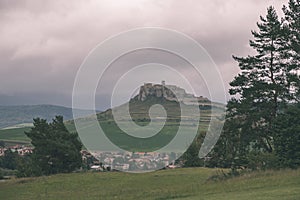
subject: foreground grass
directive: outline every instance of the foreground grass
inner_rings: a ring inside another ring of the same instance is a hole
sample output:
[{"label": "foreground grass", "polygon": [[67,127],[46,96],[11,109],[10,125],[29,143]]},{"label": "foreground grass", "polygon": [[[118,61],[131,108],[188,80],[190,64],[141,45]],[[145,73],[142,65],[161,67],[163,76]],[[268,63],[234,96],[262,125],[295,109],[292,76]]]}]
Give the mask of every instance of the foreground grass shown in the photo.
[{"label": "foreground grass", "polygon": [[0,184],[0,198],[3,199],[93,199],[188,199],[252,199],[300,199],[300,170],[270,171],[253,173],[239,177],[222,181],[207,181],[210,176],[216,174],[217,170],[213,169],[199,168],[193,168],[189,169],[181,169],[160,171],[143,174],[134,174],[111,172],[113,173],[91,173],[63,174],[46,177],[19,179],[11,180]]}]

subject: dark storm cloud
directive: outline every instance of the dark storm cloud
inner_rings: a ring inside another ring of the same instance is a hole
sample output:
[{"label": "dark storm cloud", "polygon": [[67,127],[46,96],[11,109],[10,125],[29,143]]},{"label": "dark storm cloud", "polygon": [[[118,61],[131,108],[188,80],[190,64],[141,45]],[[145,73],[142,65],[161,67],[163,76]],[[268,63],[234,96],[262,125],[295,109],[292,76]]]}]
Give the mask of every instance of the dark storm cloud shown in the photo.
[{"label": "dark storm cloud", "polygon": [[280,15],[282,4],[288,0],[249,0],[245,1],[235,0],[190,0],[184,1],[168,0],[160,1],[144,0],[116,1],[104,0],[100,1],[92,0],[66,1],[0,0],[0,99],[0,104],[9,104],[52,103],[66,105],[71,105],[70,99],[75,75],[86,55],[100,42],[113,35],[126,30],[139,27],[152,26],[173,29],[185,33],[193,38],[206,48],[218,66],[223,76],[227,89],[229,81],[239,72],[237,66],[231,58],[232,54],[243,56],[252,52],[247,45],[251,36],[250,31],[256,28],[256,23],[259,19],[259,15],[265,15],[268,5],[274,5]]}]

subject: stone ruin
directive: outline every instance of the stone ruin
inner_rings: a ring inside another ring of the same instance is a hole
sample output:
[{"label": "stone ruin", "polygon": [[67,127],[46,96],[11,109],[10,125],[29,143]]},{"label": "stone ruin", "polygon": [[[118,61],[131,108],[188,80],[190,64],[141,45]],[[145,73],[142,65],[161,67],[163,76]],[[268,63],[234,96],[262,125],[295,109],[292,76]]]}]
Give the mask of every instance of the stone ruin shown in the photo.
[{"label": "stone ruin", "polygon": [[163,98],[172,101],[183,102],[186,104],[197,104],[200,102],[211,102],[206,98],[201,96],[199,97],[195,97],[194,95],[186,93],[184,89],[174,85],[166,85],[164,80],[161,84],[144,83],[144,85],[140,87],[139,93],[138,96],[138,100],[143,101],[145,101],[148,97],[152,97]]}]

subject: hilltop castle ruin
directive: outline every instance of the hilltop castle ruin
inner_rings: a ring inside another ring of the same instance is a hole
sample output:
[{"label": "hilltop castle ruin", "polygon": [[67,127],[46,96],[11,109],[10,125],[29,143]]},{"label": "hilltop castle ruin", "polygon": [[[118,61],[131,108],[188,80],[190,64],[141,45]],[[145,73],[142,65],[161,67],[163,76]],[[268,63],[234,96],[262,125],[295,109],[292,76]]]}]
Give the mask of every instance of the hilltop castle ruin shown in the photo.
[{"label": "hilltop castle ruin", "polygon": [[166,85],[164,80],[161,84],[144,83],[144,85],[140,87],[140,90],[138,96],[138,100],[143,101],[145,101],[148,97],[152,97],[163,98],[172,101],[183,102],[186,104],[197,104],[200,102],[211,102],[207,98],[200,96],[201,97],[196,97],[192,94],[188,94],[184,89],[174,85]]}]

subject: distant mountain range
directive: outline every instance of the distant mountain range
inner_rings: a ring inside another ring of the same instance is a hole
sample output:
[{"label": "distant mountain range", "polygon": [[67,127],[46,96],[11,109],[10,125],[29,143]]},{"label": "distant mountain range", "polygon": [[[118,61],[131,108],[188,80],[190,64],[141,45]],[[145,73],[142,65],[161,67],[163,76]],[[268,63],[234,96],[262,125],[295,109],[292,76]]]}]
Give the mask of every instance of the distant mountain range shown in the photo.
[{"label": "distant mountain range", "polygon": [[[19,105],[15,106],[0,106],[0,128],[6,128],[4,127],[14,126],[19,124],[23,124],[32,123],[33,119],[38,117],[41,118],[46,119],[49,121],[53,119],[56,115],[62,115],[64,118],[64,120],[69,120],[73,118],[72,109],[67,107],[52,105]],[[77,109],[82,117],[89,115],[90,115],[94,112],[91,110],[83,110]]]}]

